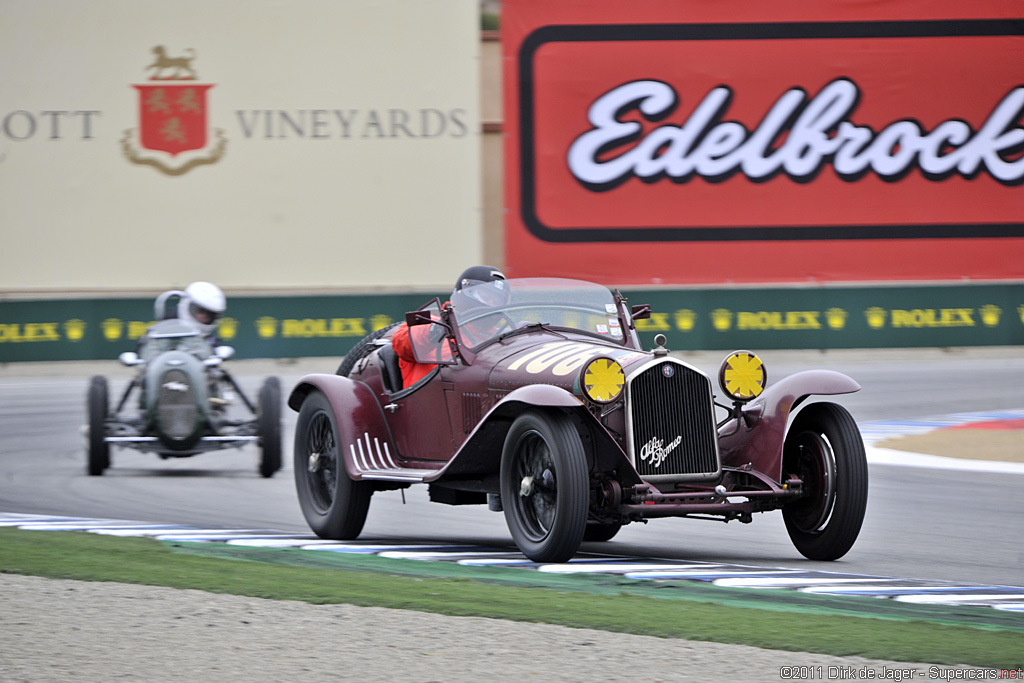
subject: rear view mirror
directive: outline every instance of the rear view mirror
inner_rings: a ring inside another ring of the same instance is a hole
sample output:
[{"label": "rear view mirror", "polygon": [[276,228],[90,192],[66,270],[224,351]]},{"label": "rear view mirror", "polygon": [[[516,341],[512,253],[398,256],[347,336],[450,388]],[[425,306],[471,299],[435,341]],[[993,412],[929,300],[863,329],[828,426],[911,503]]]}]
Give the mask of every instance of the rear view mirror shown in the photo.
[{"label": "rear view mirror", "polygon": [[405,317],[407,325],[410,327],[437,322],[435,318],[431,316],[431,311],[427,310],[416,310],[418,311],[407,312]]},{"label": "rear view mirror", "polygon": [[641,304],[637,305],[633,305],[631,311],[631,316],[633,320],[645,319],[649,319],[651,315],[651,306],[648,304]]}]

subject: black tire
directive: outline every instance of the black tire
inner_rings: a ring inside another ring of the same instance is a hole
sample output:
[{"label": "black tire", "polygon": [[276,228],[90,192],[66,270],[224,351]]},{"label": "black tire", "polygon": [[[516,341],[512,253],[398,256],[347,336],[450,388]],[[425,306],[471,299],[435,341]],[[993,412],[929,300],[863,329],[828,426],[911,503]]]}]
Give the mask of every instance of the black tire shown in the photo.
[{"label": "black tire", "polygon": [[622,523],[615,523],[611,524],[587,524],[583,538],[583,542],[605,542],[611,540],[619,532],[622,527]]},{"label": "black tire", "polygon": [[503,449],[500,474],[501,499],[508,527],[517,546],[528,558],[536,562],[567,562],[575,553],[584,537],[589,503],[589,473],[581,438],[568,417],[561,413],[532,411],[519,416],[513,423],[506,437]]},{"label": "black tire", "polygon": [[313,390],[303,401],[296,424],[293,465],[298,497],[301,509],[312,531],[324,539],[348,540],[358,537],[365,522],[372,493],[371,484],[353,481],[348,475],[344,464],[336,418],[329,403],[322,393]]},{"label": "black tire", "polygon": [[106,431],[106,421],[109,411],[108,385],[104,376],[93,376],[90,381],[87,396],[88,437],[87,444],[87,471],[90,476],[101,476],[110,465],[110,445],[105,441]]},{"label": "black tire", "polygon": [[840,558],[850,550],[859,535],[866,509],[868,489],[868,470],[862,437],[854,420],[846,409],[834,403],[813,403],[804,408],[795,418],[785,441],[783,460],[784,476],[796,476],[802,480],[807,496],[784,506],[782,512],[789,535],[796,549],[808,559],[829,561]]},{"label": "black tire", "polygon": [[281,393],[280,382],[277,377],[269,377],[263,382],[258,397],[258,407],[257,421],[261,454],[259,466],[259,473],[265,478],[269,478],[280,469],[282,464],[281,403]]},{"label": "black tire", "polygon": [[336,374],[347,377],[358,361],[368,355],[377,346],[373,343],[377,340],[387,335],[402,323],[396,322],[375,331],[371,333],[358,342],[345,356],[337,369]]}]

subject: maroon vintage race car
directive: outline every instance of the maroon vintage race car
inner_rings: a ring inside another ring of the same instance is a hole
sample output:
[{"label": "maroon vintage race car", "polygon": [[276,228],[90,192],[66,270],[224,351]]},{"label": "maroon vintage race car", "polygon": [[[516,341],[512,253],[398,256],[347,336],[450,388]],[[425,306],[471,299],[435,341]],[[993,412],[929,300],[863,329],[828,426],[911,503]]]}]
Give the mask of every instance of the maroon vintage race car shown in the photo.
[{"label": "maroon vintage race car", "polygon": [[856,392],[860,385],[844,374],[822,370],[799,372],[766,388],[766,371],[758,357],[740,350],[725,358],[718,377],[726,402],[716,402],[708,375],[670,355],[660,334],[652,351],[643,351],[633,322],[650,314],[649,306],[628,306],[622,294],[593,283],[551,278],[529,278],[482,284],[462,290],[444,305],[437,298],[405,318],[417,361],[436,365],[413,386],[405,386],[391,338],[395,325],[367,336],[346,356],[336,374],[313,374],[300,379],[287,402],[298,414],[294,450],[294,470],[300,506],[312,530],[322,538],[353,539],[362,531],[373,492],[426,483],[432,501],[450,504],[482,504],[503,511],[514,542],[525,555],[536,562],[567,562],[584,541],[609,541],[624,524],[660,517],[693,517],[750,522],[754,513],[780,509],[795,548],[812,560],[832,560],[843,556],[856,541],[866,508],[868,475],[862,436],[848,411],[833,402],[804,402],[811,396]]}]

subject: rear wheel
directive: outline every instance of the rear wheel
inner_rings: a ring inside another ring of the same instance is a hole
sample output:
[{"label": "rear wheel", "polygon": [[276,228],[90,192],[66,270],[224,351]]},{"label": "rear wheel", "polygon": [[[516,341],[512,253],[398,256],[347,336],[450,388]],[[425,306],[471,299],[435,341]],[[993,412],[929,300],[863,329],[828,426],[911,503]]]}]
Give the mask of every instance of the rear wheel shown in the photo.
[{"label": "rear wheel", "polygon": [[584,537],[589,503],[588,468],[581,439],[568,417],[560,413],[526,412],[516,419],[506,437],[501,462],[500,482],[502,503],[508,527],[517,546],[528,558],[537,562],[566,562],[574,555]]},{"label": "rear wheel", "polygon": [[277,377],[269,377],[265,381],[260,390],[258,397],[258,411],[257,422],[260,439],[261,459],[260,457],[259,472],[265,478],[269,478],[280,469],[282,464],[281,433],[281,393],[280,382]]},{"label": "rear wheel", "polygon": [[341,449],[337,421],[332,408],[322,393],[315,391],[308,395],[301,406],[296,426],[293,464],[298,497],[301,509],[311,529],[322,538],[345,540],[357,538],[364,525],[373,489],[367,483],[354,481],[347,474]]},{"label": "rear wheel", "polygon": [[799,552],[811,560],[835,560],[846,554],[854,544],[861,528],[866,509],[868,486],[868,471],[862,437],[852,417],[844,407],[830,403],[814,403],[804,408],[795,418],[786,438],[783,457],[784,475],[799,477],[803,483],[806,496],[783,507],[782,512],[789,536]]},{"label": "rear wheel", "polygon": [[87,444],[87,470],[89,475],[96,476],[101,475],[110,466],[109,445],[105,440],[106,432],[106,421],[109,411],[108,385],[104,376],[93,376],[90,382],[87,394],[88,437]]}]

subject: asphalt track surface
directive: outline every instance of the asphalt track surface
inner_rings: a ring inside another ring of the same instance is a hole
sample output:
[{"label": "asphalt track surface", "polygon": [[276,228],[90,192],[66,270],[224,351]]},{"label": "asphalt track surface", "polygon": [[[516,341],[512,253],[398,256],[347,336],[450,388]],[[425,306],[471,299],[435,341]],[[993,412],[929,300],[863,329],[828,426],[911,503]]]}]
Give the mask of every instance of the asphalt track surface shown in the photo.
[{"label": "asphalt track surface", "polygon": [[[254,447],[174,460],[114,448],[112,468],[102,477],[87,477],[82,432],[87,381],[94,373],[108,376],[115,399],[132,374],[113,361],[100,363],[12,364],[0,368],[0,512],[144,521],[204,528],[267,529],[294,534],[309,534],[296,499],[290,456],[295,414],[285,409],[284,469],[269,480],[256,472],[257,453]],[[876,464],[889,454],[869,448],[871,484],[867,516],[858,542],[846,557],[831,563],[805,561],[791,546],[779,513],[756,515],[751,525],[670,518],[626,526],[609,544],[585,544],[582,550],[635,557],[952,582],[1009,586],[1024,586],[1024,546],[1020,530],[1024,514],[1022,467],[987,472],[985,463],[971,463],[967,470]],[[862,383],[862,392],[837,398],[863,426],[869,438],[906,421],[964,413],[994,413],[1024,409],[1024,352],[1015,348],[963,350],[763,352],[771,381],[803,369],[825,368],[847,373]],[[461,544],[515,550],[502,515],[478,506],[453,507],[427,502],[426,488],[413,486],[409,491],[375,494],[361,541],[388,544]],[[252,398],[264,376],[278,375],[286,392],[304,373],[333,371],[338,359],[325,358],[286,363],[274,361],[234,361],[229,367]],[[714,375],[724,353],[693,353],[681,358]]]}]

